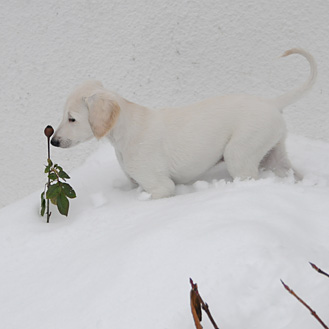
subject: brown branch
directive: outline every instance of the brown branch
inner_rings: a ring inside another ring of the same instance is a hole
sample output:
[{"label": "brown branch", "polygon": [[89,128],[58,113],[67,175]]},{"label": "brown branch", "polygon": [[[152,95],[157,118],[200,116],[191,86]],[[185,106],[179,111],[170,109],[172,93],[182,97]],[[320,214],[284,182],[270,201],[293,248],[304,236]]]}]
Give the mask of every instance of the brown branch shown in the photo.
[{"label": "brown branch", "polygon": [[307,304],[291,289],[281,280],[282,283],[285,289],[291,294],[301,303],[306,307],[317,320],[325,329],[329,329],[326,325],[320,318],[312,308]]},{"label": "brown branch", "polygon": [[[194,284],[193,280],[190,277],[190,283],[192,288],[191,291],[191,308],[192,306],[192,296],[193,296],[195,305],[195,310],[197,313],[198,307],[197,308],[198,303],[199,305],[201,304],[202,309],[205,311],[209,318],[215,329],[219,329],[212,316],[210,312],[208,304],[204,302],[199,293],[197,284]],[[200,322],[201,320],[201,309],[199,312],[199,315],[197,315],[197,318]],[[192,311],[192,313],[197,327],[196,319],[194,316],[193,312],[193,308]],[[199,321],[200,327],[201,325]],[[197,329],[199,329],[198,326]]]},{"label": "brown branch", "polygon": [[319,273],[324,275],[328,277],[329,277],[329,274],[323,271],[314,264],[310,262],[310,264],[312,267],[314,269]]}]

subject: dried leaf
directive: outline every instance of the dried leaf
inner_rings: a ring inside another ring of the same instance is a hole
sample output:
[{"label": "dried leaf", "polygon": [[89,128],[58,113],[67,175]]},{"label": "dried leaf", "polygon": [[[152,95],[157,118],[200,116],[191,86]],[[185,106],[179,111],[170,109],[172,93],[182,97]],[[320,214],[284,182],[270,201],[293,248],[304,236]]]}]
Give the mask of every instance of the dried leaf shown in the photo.
[{"label": "dried leaf", "polygon": [[193,317],[195,323],[196,329],[203,329],[203,328],[200,322],[202,319],[202,313],[200,300],[198,296],[194,290],[192,289],[190,294],[191,304],[191,309]]}]

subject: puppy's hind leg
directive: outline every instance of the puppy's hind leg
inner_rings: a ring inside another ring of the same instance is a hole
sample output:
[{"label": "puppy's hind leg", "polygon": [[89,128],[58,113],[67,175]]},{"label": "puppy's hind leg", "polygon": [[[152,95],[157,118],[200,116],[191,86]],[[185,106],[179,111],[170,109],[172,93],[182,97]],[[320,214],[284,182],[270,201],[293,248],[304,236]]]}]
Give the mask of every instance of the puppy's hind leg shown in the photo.
[{"label": "puppy's hind leg", "polygon": [[259,174],[259,164],[263,156],[264,155],[260,156],[258,152],[247,148],[242,144],[235,140],[231,140],[226,147],[224,154],[224,160],[226,164],[229,174],[234,178],[241,178],[242,180],[249,179],[257,179]]},{"label": "puppy's hind leg", "polygon": [[281,140],[263,159],[260,166],[266,170],[270,170],[274,172],[277,176],[282,177],[287,177],[290,171],[293,171],[294,177],[296,181],[302,180],[303,176],[295,169],[294,169],[289,160],[286,151],[284,140]]}]

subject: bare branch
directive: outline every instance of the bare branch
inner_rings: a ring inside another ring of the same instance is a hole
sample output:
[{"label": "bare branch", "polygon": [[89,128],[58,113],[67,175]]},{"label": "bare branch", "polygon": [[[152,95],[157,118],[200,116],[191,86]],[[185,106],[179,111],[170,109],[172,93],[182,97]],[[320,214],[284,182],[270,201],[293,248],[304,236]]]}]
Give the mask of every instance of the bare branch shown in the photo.
[{"label": "bare branch", "polygon": [[323,271],[314,264],[310,262],[310,264],[312,267],[314,269],[319,273],[324,275],[328,277],[329,277],[329,273],[328,275],[327,273]]},{"label": "bare branch", "polygon": [[301,303],[306,307],[317,320],[325,329],[329,329],[326,325],[320,318],[312,308],[307,304],[291,289],[281,280],[281,282],[286,290],[291,294]]}]

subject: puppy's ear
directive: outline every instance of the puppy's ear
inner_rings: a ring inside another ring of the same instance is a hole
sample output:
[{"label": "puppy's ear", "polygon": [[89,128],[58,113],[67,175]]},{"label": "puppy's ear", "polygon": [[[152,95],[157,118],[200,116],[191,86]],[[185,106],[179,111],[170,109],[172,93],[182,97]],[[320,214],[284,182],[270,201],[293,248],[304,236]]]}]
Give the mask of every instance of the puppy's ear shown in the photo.
[{"label": "puppy's ear", "polygon": [[120,108],[117,102],[110,98],[110,96],[105,92],[99,92],[84,99],[88,107],[89,111],[89,122],[94,135],[98,140],[104,136],[112,129],[116,122],[118,118],[120,112]]}]

